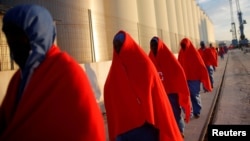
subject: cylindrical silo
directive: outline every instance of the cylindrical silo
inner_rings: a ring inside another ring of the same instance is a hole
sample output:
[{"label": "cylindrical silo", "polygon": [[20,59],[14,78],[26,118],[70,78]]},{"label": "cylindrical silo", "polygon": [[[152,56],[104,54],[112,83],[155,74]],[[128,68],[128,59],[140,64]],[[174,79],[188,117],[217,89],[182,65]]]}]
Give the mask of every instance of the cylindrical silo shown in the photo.
[{"label": "cylindrical silo", "polygon": [[104,0],[85,0],[87,1],[86,5],[88,4],[87,8],[89,9],[88,18],[89,18],[91,42],[92,53],[94,57],[93,61],[96,62],[107,60],[109,57],[110,59],[110,54],[107,50],[108,46],[106,35],[106,28],[105,22],[101,22],[104,21],[105,21],[104,12],[105,14],[104,4]]},{"label": "cylindrical silo", "polygon": [[199,5],[195,4],[196,5],[195,8],[196,22],[197,30],[196,31],[197,41],[200,41],[200,31],[199,33],[200,29],[200,23],[201,25],[200,18],[200,10]]},{"label": "cylindrical silo", "polygon": [[211,33],[210,39],[211,37],[210,42],[215,43],[216,42],[215,39],[214,26],[212,20],[210,23],[210,35]]},{"label": "cylindrical silo", "polygon": [[112,39],[113,37],[113,35],[119,30],[123,30],[129,33],[137,42],[139,41],[138,36],[138,31],[137,27],[138,22],[137,3],[135,0],[105,0],[105,17],[106,15],[105,21],[107,24],[109,31],[108,30],[109,35],[107,36],[111,36]]},{"label": "cylindrical silo", "polygon": [[206,35],[205,30],[206,27],[205,22],[205,17],[204,12],[201,8],[200,14],[201,22],[201,30],[200,28],[201,32],[201,40],[205,41],[204,40],[206,39],[206,37],[205,33]]},{"label": "cylindrical silo", "polygon": [[197,6],[196,1],[194,0],[192,0],[192,9],[194,20],[193,18],[194,26],[194,39],[196,43],[198,42],[200,38],[199,39],[199,34],[198,29],[199,31],[198,21]]},{"label": "cylindrical silo", "polygon": [[158,29],[157,32],[158,35],[171,50],[170,45],[170,36],[169,27],[167,11],[166,4],[166,0],[154,0],[155,4],[156,24]]},{"label": "cylindrical silo", "polygon": [[187,0],[187,10],[189,21],[188,20],[189,24],[190,32],[190,37],[189,37],[193,43],[194,39],[193,41],[194,38],[194,24],[193,20],[194,18],[192,12],[193,8],[192,10],[192,5],[191,4],[192,0]]},{"label": "cylindrical silo", "polygon": [[181,5],[182,3],[182,7],[183,11],[182,9],[183,19],[184,28],[185,36],[188,37],[190,36],[189,19],[190,20],[188,17],[187,8],[187,0],[180,0],[182,1]]},{"label": "cylindrical silo", "polygon": [[171,0],[166,0],[167,8],[168,19],[169,25],[170,37],[171,41],[169,42],[171,42],[171,46],[170,46],[173,52],[175,53],[179,51],[179,41],[177,39],[177,32],[178,34],[177,25],[176,13],[175,6],[175,1]]},{"label": "cylindrical silo", "polygon": [[214,35],[214,31],[212,22],[210,18],[208,16],[207,18],[207,22],[208,28],[207,26],[208,36],[208,43],[213,42],[214,43],[215,42]]},{"label": "cylindrical silo", "polygon": [[208,20],[207,16],[205,12],[203,12],[203,20],[204,18],[203,22],[203,26],[204,40],[202,41],[207,42],[208,40],[208,27],[207,20]]},{"label": "cylindrical silo", "polygon": [[184,39],[185,33],[186,35],[184,28],[184,26],[185,22],[184,24],[183,13],[182,0],[175,0],[175,4],[176,8],[175,6],[176,12],[177,23],[178,31],[178,41],[180,41],[183,37]]},{"label": "cylindrical silo", "polygon": [[157,28],[156,24],[155,11],[154,0],[137,0],[137,5],[139,24],[138,23],[139,35],[139,43],[143,49],[144,49],[146,53],[148,53],[150,49],[149,46],[151,44],[149,44],[152,37],[152,36],[157,35]]},{"label": "cylindrical silo", "polygon": [[199,5],[197,8],[197,14],[198,28],[199,36],[199,40],[202,40],[203,36],[202,35],[202,23],[201,16],[202,12],[201,14],[201,9]]}]

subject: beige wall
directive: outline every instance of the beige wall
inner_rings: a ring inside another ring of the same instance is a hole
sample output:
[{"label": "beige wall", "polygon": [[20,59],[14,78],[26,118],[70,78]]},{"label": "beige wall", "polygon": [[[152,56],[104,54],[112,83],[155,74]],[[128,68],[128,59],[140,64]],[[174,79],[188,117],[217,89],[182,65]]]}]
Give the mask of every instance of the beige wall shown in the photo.
[{"label": "beige wall", "polygon": [[85,64],[81,64],[81,65],[85,71],[88,77],[91,84],[93,90],[95,94],[96,99],[99,104],[100,108],[101,108],[102,112],[105,112],[104,104],[103,99],[104,101],[103,97],[104,83],[105,85],[106,78],[110,68],[111,62],[112,61],[105,61],[107,62],[91,63]]},{"label": "beige wall", "polygon": [[8,84],[15,71],[0,71],[0,102],[1,104],[4,97]]}]

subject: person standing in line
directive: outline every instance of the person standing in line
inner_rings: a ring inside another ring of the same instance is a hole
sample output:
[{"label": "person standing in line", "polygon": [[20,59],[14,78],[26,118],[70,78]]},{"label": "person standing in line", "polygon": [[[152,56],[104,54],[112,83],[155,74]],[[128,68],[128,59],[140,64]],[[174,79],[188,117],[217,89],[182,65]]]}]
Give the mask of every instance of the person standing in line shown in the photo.
[{"label": "person standing in line", "polygon": [[106,141],[104,121],[99,107],[96,101],[90,84],[86,74],[77,62],[65,52],[60,51],[59,47],[53,43],[56,36],[56,31],[52,17],[47,9],[38,5],[28,4],[22,4],[9,9],[3,17],[3,25],[2,29],[6,36],[12,58],[17,64],[19,68],[12,77],[8,86],[7,91],[0,108],[0,140],[3,141]]},{"label": "person standing in line", "polygon": [[227,54],[228,52],[228,48],[226,44],[223,45],[224,54]]},{"label": "person standing in line", "polygon": [[225,55],[224,47],[223,46],[219,46],[218,53],[218,54],[223,61],[224,59],[224,53]]},{"label": "person standing in line", "polygon": [[184,141],[180,133],[174,117],[172,109],[163,86],[156,69],[154,65],[147,55],[137,43],[132,38],[127,32],[121,30],[114,36],[113,45],[114,50],[112,62],[104,87],[104,103],[106,111],[109,135],[110,141]]},{"label": "person standing in line", "polygon": [[[180,131],[183,137],[184,137],[185,122],[188,123],[190,118],[191,107],[190,100],[190,94],[186,78],[184,71],[182,67],[175,56],[174,55],[163,42],[159,37],[153,37],[150,42],[150,49],[149,56],[156,68],[162,81],[164,87],[168,97],[174,113],[175,119],[178,125]],[[182,115],[183,113],[185,114],[185,118],[184,119]],[[181,111],[183,107],[184,111]]]},{"label": "person standing in line", "polygon": [[212,66],[213,66],[213,70],[216,71],[216,67],[218,67],[218,55],[217,50],[213,45],[211,42],[209,45],[209,47],[212,51],[213,55],[215,59],[213,59]]},{"label": "person standing in line", "polygon": [[[213,82],[214,84],[213,76],[213,72],[214,72],[213,68],[216,64],[216,59],[212,50],[211,49],[206,47],[204,41],[201,41],[200,44],[200,49],[199,47],[198,51],[201,56],[201,57],[203,60],[207,69],[209,75],[210,81],[212,87],[213,89]],[[203,87],[204,91],[205,92],[209,92],[204,88],[206,87]]]},{"label": "person standing in line", "polygon": [[178,60],[183,68],[186,76],[191,98],[192,106],[192,112],[191,116],[194,116],[195,118],[199,118],[201,113],[202,106],[200,94],[199,95],[200,90],[200,86],[202,83],[208,92],[212,91],[212,89],[208,73],[205,64],[196,48],[193,45],[191,41],[187,38],[183,38],[180,43],[181,48],[180,48],[178,56]]}]

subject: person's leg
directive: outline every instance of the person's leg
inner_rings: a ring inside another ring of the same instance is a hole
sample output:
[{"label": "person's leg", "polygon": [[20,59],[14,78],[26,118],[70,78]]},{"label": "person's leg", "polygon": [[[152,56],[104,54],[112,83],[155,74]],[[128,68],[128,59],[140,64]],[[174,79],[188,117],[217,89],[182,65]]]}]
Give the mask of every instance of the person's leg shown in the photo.
[{"label": "person's leg", "polygon": [[172,107],[175,118],[176,121],[180,131],[182,134],[183,135],[184,135],[184,131],[185,125],[184,118],[182,116],[182,109],[180,105],[179,104],[178,95],[173,93],[174,94],[168,94],[168,96],[170,103]]},{"label": "person's leg", "polygon": [[214,83],[213,76],[213,67],[211,66],[207,66],[208,74],[209,74],[210,82],[213,89],[213,81]]},{"label": "person's leg", "polygon": [[140,127],[133,129],[123,134],[119,135],[116,139],[116,141],[159,141],[159,130],[154,127],[152,127],[154,126],[147,123],[146,123]]},{"label": "person's leg", "polygon": [[200,95],[199,93],[200,89],[200,81],[188,81],[188,84],[190,92],[191,99],[192,105],[192,111],[194,116],[198,118],[200,114],[202,107]]}]

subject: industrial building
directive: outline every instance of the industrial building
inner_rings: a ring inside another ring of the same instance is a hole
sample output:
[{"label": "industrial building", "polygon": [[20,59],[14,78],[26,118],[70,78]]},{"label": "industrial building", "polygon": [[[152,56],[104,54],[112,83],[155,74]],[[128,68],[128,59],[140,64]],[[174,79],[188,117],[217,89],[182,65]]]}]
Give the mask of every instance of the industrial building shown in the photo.
[{"label": "industrial building", "polygon": [[[179,43],[182,37],[187,37],[191,39],[195,45],[199,45],[199,41],[203,40],[206,42],[215,42],[212,22],[203,10],[197,5],[195,0],[74,0],[72,1],[64,0],[0,0],[0,8],[1,12],[0,17],[1,19],[5,11],[15,5],[25,3],[33,3],[41,5],[48,9],[51,13],[55,22],[57,30],[57,43],[63,51],[64,50],[74,57],[79,63],[84,63],[99,62],[111,60],[112,56],[112,39],[114,34],[120,29],[125,30],[131,34],[132,36],[143,48],[147,53],[149,50],[149,41],[152,36],[158,36],[163,39],[165,43],[169,46],[174,53],[178,53]],[[1,70],[6,70],[11,69],[5,38],[2,32],[0,34],[0,52]]]},{"label": "industrial building", "polygon": [[[95,91],[99,101],[102,94],[102,89],[109,67],[113,52],[112,40],[114,35],[120,30],[124,30],[131,34],[131,35],[144,50],[147,54],[150,49],[149,44],[150,40],[153,36],[157,36],[161,38],[175,55],[179,50],[179,43],[182,38],[187,37],[198,47],[201,40],[205,41],[205,43],[215,43],[213,24],[211,20],[196,2],[196,0],[70,0],[0,0],[0,27],[2,27],[2,18],[5,12],[10,8],[18,4],[29,3],[41,5],[48,9],[51,13],[57,29],[57,37],[55,42],[62,50],[67,52],[83,66],[90,78],[90,80]],[[16,70],[17,67],[10,58],[9,51],[5,37],[2,31],[0,31],[0,77],[2,76],[1,72]],[[5,84],[9,80],[3,80]]]}]

